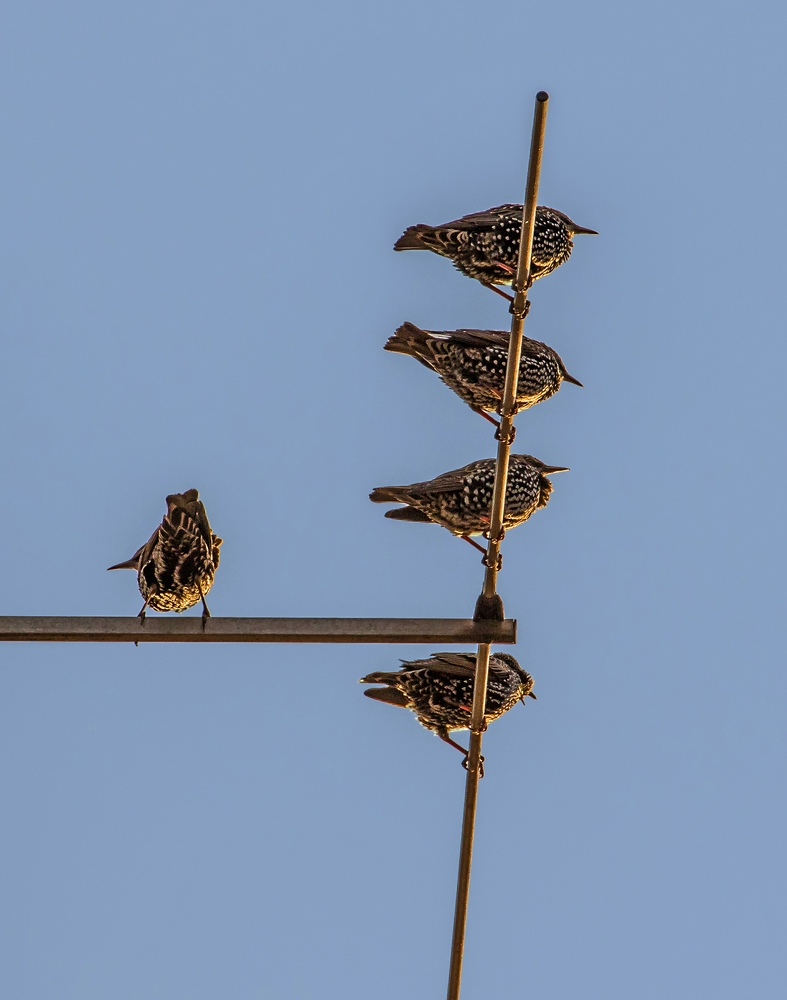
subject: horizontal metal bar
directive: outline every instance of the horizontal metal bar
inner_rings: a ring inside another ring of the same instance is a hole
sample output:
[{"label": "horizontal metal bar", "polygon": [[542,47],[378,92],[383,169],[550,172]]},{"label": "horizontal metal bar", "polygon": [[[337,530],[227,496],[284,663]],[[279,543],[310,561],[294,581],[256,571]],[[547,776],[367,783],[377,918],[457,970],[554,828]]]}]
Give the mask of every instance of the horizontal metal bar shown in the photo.
[{"label": "horizontal metal bar", "polygon": [[444,644],[473,643],[512,644],[516,642],[516,621],[475,621],[471,619],[281,618],[227,618],[209,617],[203,630],[201,617],[169,618],[148,616],[143,620],[138,617],[22,617],[0,616],[0,641],[87,642],[252,642],[285,643],[414,643]]}]

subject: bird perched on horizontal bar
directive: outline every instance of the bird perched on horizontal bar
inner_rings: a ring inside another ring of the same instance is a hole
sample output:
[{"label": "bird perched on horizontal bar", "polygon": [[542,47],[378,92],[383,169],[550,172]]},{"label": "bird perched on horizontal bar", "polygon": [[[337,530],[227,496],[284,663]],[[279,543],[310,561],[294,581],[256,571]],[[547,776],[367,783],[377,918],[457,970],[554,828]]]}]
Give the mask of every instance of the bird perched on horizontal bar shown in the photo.
[{"label": "bird perched on horizontal bar", "polygon": [[127,561],[113,566],[108,569],[131,569],[137,572],[139,589],[145,601],[139,615],[144,619],[147,606],[161,612],[182,612],[201,601],[203,606],[203,625],[210,615],[205,598],[211,588],[219,563],[222,540],[212,532],[204,506],[195,488],[182,493],[166,496],[167,512],[161,524],[146,543]]},{"label": "bird perched on horizontal bar", "polygon": [[[438,523],[485,553],[484,548],[471,540],[470,536],[489,531],[496,464],[493,458],[473,462],[457,470],[445,473],[432,480],[411,485],[375,488],[369,499],[376,503],[393,502],[408,505],[385,512],[386,517],[400,520]],[[524,522],[538,509],[546,506],[553,488],[547,475],[570,470],[565,467],[548,466],[532,456],[511,454],[504,509],[503,530],[511,529]]]},{"label": "bird perched on horizontal bar", "polygon": [[[386,685],[365,690],[364,695],[372,699],[412,710],[421,724],[437,734],[440,738],[467,756],[467,751],[449,737],[449,731],[469,728],[473,697],[476,653],[435,653],[428,659],[405,661],[398,672],[373,672],[362,678],[359,683]],[[510,654],[494,652],[490,655],[488,683],[484,719],[486,723],[494,721],[526,697],[535,698],[533,677],[521,668],[517,660]]]},{"label": "bird perched on horizontal bar", "polygon": [[[438,374],[442,381],[476,412],[499,427],[498,422],[483,411],[501,412],[507,367],[510,332],[464,329],[452,331],[425,331],[406,321],[385,344],[384,350],[411,356]],[[563,380],[582,386],[580,382],[568,373],[559,355],[545,344],[523,336],[515,412],[529,408],[549,398],[559,390]]]},{"label": "bird perched on horizontal bar", "polygon": [[[510,285],[516,273],[522,224],[523,204],[506,204],[435,227],[422,224],[409,227],[394,245],[395,250],[429,250],[451,259],[459,271],[496,291],[494,284]],[[580,234],[597,235],[596,231],[579,226],[563,213],[555,209],[537,206],[532,249],[531,281],[543,277],[568,260],[573,248],[572,236]],[[512,298],[501,291],[505,298]]]}]

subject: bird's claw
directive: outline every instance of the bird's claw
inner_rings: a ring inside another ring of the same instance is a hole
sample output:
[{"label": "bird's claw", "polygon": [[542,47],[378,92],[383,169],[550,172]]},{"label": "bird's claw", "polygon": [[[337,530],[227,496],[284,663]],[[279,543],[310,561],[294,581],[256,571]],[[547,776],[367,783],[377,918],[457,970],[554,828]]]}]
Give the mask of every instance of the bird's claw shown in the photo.
[{"label": "bird's claw", "polygon": [[[498,553],[495,568],[496,572],[500,572],[502,568],[503,558],[502,553]],[[483,556],[481,561],[484,566],[488,568],[492,568],[488,560],[488,553]]]},{"label": "bird's claw", "polygon": [[[479,778],[484,778],[484,763],[485,759],[483,755],[479,756],[478,768]],[[462,765],[465,770],[469,770],[469,753],[463,758]]]},{"label": "bird's claw", "polygon": [[[512,425],[510,430],[504,443],[511,447],[516,437],[516,427]],[[501,429],[499,423],[494,435],[495,439],[499,441],[503,441],[500,431]]]},{"label": "bird's claw", "polygon": [[[522,319],[524,319],[530,311],[530,299],[525,299],[525,310],[522,314]],[[508,310],[513,317],[514,313],[514,301],[512,298],[510,304],[509,302]],[[532,280],[527,287],[529,288],[533,284]]]}]

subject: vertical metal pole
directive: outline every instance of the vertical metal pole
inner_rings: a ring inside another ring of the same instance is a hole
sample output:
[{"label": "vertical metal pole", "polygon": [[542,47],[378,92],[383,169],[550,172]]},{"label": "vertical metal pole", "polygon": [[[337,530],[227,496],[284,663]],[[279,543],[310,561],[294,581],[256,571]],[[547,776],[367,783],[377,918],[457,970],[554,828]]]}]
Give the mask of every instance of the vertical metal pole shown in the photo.
[{"label": "vertical metal pole", "polygon": [[[514,292],[513,313],[499,440],[484,584],[476,609],[476,617],[503,618],[502,602],[496,592],[497,574],[499,570],[504,506],[523,333],[530,279],[532,247],[546,120],[548,95],[542,91],[537,94],[536,99],[517,272],[513,284]],[[447,1000],[459,1000],[469,896],[475,821],[482,759],[481,754],[491,646],[480,643],[477,653],[465,795]]]},{"label": "vertical metal pole", "polygon": [[[495,484],[493,495],[486,567],[482,596],[487,602],[495,598],[497,577],[500,567],[500,546],[503,535],[504,503],[509,467],[510,448],[513,440],[513,427],[525,316],[527,308],[527,293],[532,282],[530,277],[533,239],[549,95],[542,91],[537,94],[536,98],[517,272],[513,282],[514,300],[512,304],[512,319],[506,377],[501,413]],[[502,617],[502,605],[495,617]]]}]

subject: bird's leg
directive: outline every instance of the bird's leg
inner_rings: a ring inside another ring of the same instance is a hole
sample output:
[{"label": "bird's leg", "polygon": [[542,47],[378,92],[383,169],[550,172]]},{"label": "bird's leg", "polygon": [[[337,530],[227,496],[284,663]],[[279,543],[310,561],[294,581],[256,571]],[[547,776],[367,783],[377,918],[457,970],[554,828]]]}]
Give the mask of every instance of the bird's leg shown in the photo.
[{"label": "bird's leg", "polygon": [[205,597],[203,593],[200,585],[198,583],[198,588],[202,602],[203,608],[202,621],[202,625],[203,633],[206,629],[206,624],[207,618],[211,617],[210,612],[206,603]]},{"label": "bird's leg", "polygon": [[[469,756],[469,751],[464,748],[457,743],[450,739],[446,731],[442,733],[438,731],[437,734],[439,738],[463,754],[462,766],[466,769]],[[484,774],[484,756],[479,757],[479,777],[483,778]],[[483,728],[486,729],[486,723]]]},{"label": "bird's leg", "polygon": [[460,536],[460,537],[467,542],[486,556],[487,552],[487,549],[476,542],[468,535],[464,534]]},{"label": "bird's leg", "polygon": [[[492,424],[497,428],[499,433],[500,422],[488,414],[480,407],[475,406],[471,406],[471,409],[476,413]],[[495,436],[497,437],[497,433]]]},{"label": "bird's leg", "polygon": [[[146,608],[148,604],[148,599],[146,599],[140,612],[139,612],[137,617],[140,617],[141,621],[141,627],[144,627],[146,616]],[[139,644],[138,641],[133,642],[136,648]]]},{"label": "bird's leg", "polygon": [[439,738],[457,750],[462,753],[465,758],[467,758],[469,751],[464,748],[449,737],[446,732],[445,734],[438,732],[437,734]]},{"label": "bird's leg", "polygon": [[491,283],[482,281],[481,284],[488,288],[500,296],[503,297],[510,302],[513,303],[514,297],[503,291],[497,288]]}]

